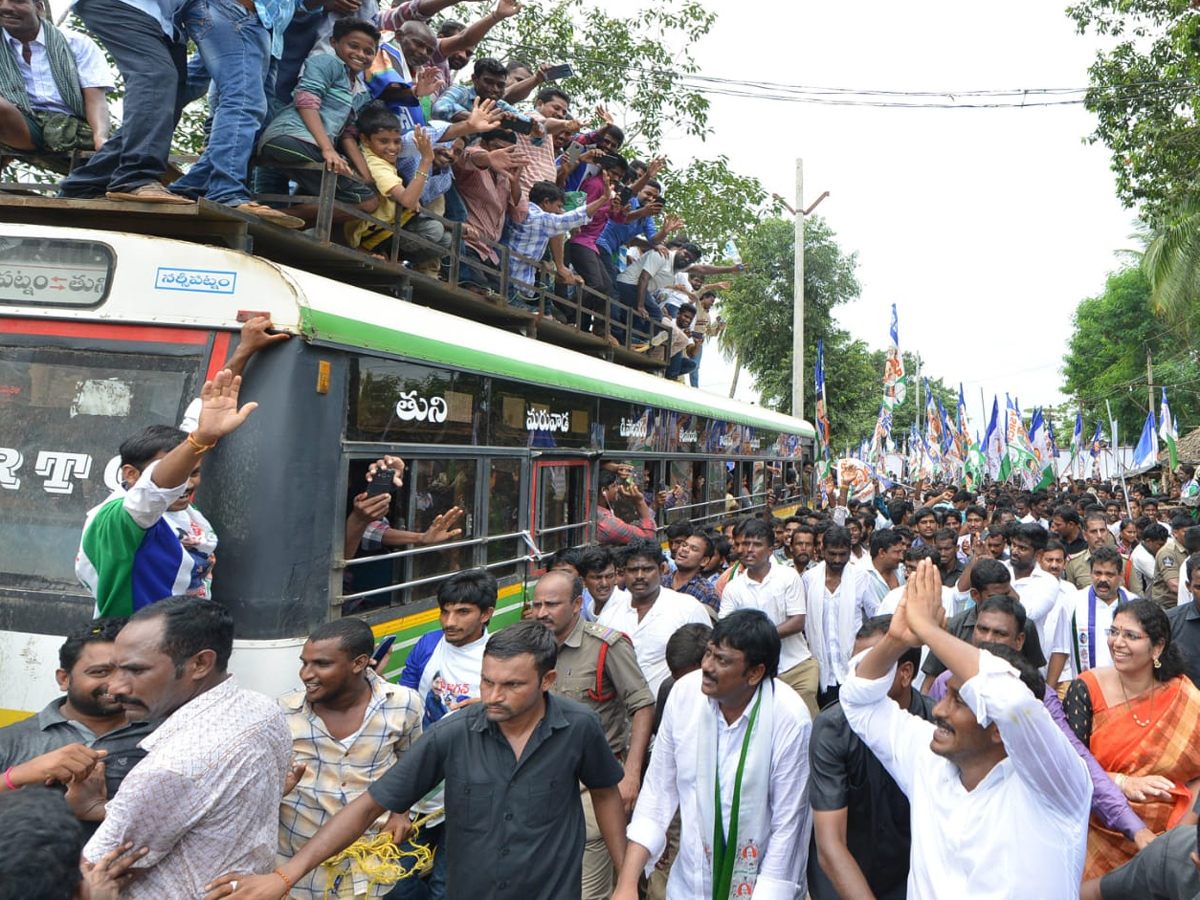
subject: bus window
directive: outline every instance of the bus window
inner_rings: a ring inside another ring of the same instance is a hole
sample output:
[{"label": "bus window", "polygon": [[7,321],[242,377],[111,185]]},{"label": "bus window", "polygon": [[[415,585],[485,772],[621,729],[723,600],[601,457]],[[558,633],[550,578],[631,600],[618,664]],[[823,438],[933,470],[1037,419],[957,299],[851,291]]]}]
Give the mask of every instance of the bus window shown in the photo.
[{"label": "bus window", "polygon": [[43,306],[89,308],[100,306],[107,297],[112,274],[113,254],[109,246],[96,242],[6,235],[0,243],[0,302],[18,306]]},{"label": "bus window", "polygon": [[180,355],[72,350],[50,347],[0,346],[0,419],[8,424],[0,438],[0,578],[9,587],[33,586],[44,591],[51,585],[65,594],[84,594],[74,575],[74,560],[87,510],[104,501],[118,481],[118,448],[123,441],[151,424],[178,425],[185,407],[198,389],[204,345],[188,345]]},{"label": "bus window", "polygon": [[[489,565],[523,557],[529,552],[522,538],[504,538],[493,540],[497,536],[515,534],[520,531],[521,465],[520,460],[511,458],[496,458],[489,460],[489,476],[487,540],[486,560]],[[517,574],[517,563],[504,566],[498,566],[490,570],[498,579]]]},{"label": "bus window", "polygon": [[708,471],[706,489],[708,502],[707,507],[707,517],[709,524],[718,525],[726,518],[726,481],[728,474],[728,469],[723,461],[712,461],[707,464]]},{"label": "bus window", "polygon": [[704,468],[703,463],[682,459],[677,459],[670,462],[670,476],[668,484],[676,498],[668,509],[667,522],[690,521],[698,522],[704,517]]},{"label": "bus window", "polygon": [[[471,539],[476,536],[474,516],[477,473],[477,460],[472,459],[429,459],[417,461],[414,467],[415,506],[413,512],[414,530],[425,531],[432,525],[435,518],[455,507],[463,508],[465,514],[461,522],[462,534],[453,539],[452,543]],[[413,578],[420,579],[473,567],[475,563],[473,547],[460,547],[447,550],[423,553],[414,557]],[[419,597],[430,597],[436,595],[436,585],[417,588]]]},{"label": "bus window", "polygon": [[535,539],[542,553],[549,553],[562,548],[585,543],[590,507],[586,493],[588,466],[584,463],[539,462],[535,465],[536,499]]}]

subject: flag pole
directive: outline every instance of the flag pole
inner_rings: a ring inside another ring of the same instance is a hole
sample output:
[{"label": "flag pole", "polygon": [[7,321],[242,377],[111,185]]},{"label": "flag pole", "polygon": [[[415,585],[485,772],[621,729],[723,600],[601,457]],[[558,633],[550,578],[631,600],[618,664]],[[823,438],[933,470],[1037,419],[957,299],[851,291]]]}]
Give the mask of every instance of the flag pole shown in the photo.
[{"label": "flag pole", "polygon": [[1117,434],[1117,424],[1112,414],[1110,401],[1106,399],[1106,408],[1109,416],[1112,439],[1111,445],[1113,449],[1114,460],[1116,461],[1120,472],[1120,479],[1124,496],[1128,518],[1132,520],[1133,516],[1125,476],[1125,467],[1119,458],[1119,446]]}]

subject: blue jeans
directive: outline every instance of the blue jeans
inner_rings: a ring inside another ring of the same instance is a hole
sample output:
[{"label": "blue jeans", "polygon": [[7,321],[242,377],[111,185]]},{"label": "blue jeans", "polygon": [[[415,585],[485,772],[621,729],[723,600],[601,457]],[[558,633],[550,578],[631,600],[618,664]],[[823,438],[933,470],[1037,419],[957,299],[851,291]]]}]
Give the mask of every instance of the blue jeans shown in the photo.
[{"label": "blue jeans", "polygon": [[[632,284],[617,282],[616,286],[619,303],[631,314],[635,341],[645,341],[652,337],[650,325],[650,321],[661,324],[662,316],[662,308],[654,295],[647,291],[645,298],[645,305],[649,320],[633,313],[637,306],[637,286]],[[618,321],[624,322],[626,318],[619,309],[617,315]]]},{"label": "blue jeans", "polygon": [[698,388],[699,374],[700,365],[704,350],[704,343],[702,342],[698,348],[696,354],[693,359],[696,364],[692,370],[689,377],[690,383],[693,388]]},{"label": "blue jeans", "polygon": [[[445,900],[446,870],[447,870],[443,836],[444,832],[444,823],[423,830],[418,839],[435,852],[432,870],[427,879],[423,879],[413,876],[403,879],[385,896],[385,900]],[[411,843],[406,842],[401,848],[407,850],[413,849]]]},{"label": "blue jeans", "polygon": [[248,168],[256,137],[265,121],[267,110],[265,84],[270,56],[270,33],[261,23],[256,13],[231,0],[188,0],[181,16],[192,40],[196,43],[205,68],[211,74],[216,101],[210,138],[204,152],[188,173],[172,185],[172,190],[183,195],[204,196],[210,201],[235,206],[249,201]]},{"label": "blue jeans", "polygon": [[111,53],[125,82],[122,125],[84,165],[74,170],[60,185],[60,196],[80,198],[99,197],[107,191],[127,191],[161,178],[167,169],[173,133],[181,112],[186,72],[186,46],[167,37],[156,19],[120,0],[79,0],[74,9],[91,32]]},{"label": "blue jeans", "polygon": [[669,362],[665,377],[672,379],[678,378],[681,375],[688,375],[696,371],[698,367],[696,359],[686,356],[682,350],[672,356]]}]

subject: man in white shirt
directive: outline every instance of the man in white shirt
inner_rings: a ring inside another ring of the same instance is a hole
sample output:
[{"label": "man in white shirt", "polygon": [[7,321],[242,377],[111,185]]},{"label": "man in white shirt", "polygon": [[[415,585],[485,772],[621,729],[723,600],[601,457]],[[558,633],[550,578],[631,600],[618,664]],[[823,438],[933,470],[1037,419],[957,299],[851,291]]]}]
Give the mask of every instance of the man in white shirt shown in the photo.
[{"label": "man in white shirt", "polygon": [[1047,624],[1053,624],[1051,616],[1058,603],[1060,592],[1060,580],[1046,571],[1037,563],[1049,540],[1049,533],[1037,523],[1018,525],[1010,539],[1010,559],[1005,564],[1012,574],[1012,586],[1016,591],[1029,618],[1035,623],[1042,646],[1053,664],[1052,636]]},{"label": "man in white shirt", "polygon": [[1153,584],[1157,554],[1167,542],[1170,537],[1170,533],[1166,526],[1155,522],[1147,525],[1142,532],[1141,539],[1130,556],[1134,569],[1141,578],[1141,594],[1147,593]]},{"label": "man in white shirt", "polygon": [[0,143],[19,150],[63,152],[75,149],[98,150],[110,134],[106,94],[113,90],[114,80],[100,49],[90,38],[70,30],[57,28],[51,21],[42,18],[46,11],[42,0],[5,0],[0,16],[5,48],[0,57]]},{"label": "man in white shirt", "polygon": [[639,665],[653,694],[657,696],[659,688],[670,673],[666,660],[666,643],[679,627],[691,623],[708,625],[712,620],[698,600],[661,586],[662,568],[665,561],[661,545],[649,540],[637,540],[627,546],[625,572],[629,601],[609,600],[597,618],[597,623],[627,635],[633,642]]},{"label": "man in white shirt", "polygon": [[627,602],[629,598],[628,592],[618,587],[616,567],[610,549],[604,546],[595,546],[585,552],[581,561],[580,575],[584,583],[582,615],[586,621],[593,622],[610,601]]},{"label": "man in white shirt", "polygon": [[856,568],[848,565],[851,547],[851,537],[846,527],[832,526],[825,533],[823,543],[823,561],[802,576],[808,610],[805,621],[805,634],[811,651],[818,662],[820,685],[818,705],[823,708],[837,699],[838,689],[847,669],[857,632],[867,619],[876,614],[877,606],[858,590],[858,580],[862,575]]},{"label": "man in white shirt", "polygon": [[858,589],[862,597],[861,603],[871,605],[877,610],[884,599],[890,592],[901,587],[905,580],[903,562],[905,553],[903,537],[892,529],[885,529],[872,534],[869,546],[870,552],[869,563],[860,567]]},{"label": "man in white shirt", "polygon": [[[839,696],[848,722],[885,766],[911,801],[912,843],[908,896],[914,900],[948,897],[1016,898],[1030,896],[1030,882],[1021,872],[1036,880],[1037,897],[1076,897],[1082,875],[1092,790],[1087,768],[1043,705],[1044,680],[1012,649],[992,644],[981,650],[943,631],[939,578],[932,564],[923,561],[912,577],[885,639],[858,659]],[[897,660],[909,647],[925,643],[952,671],[947,696],[933,709],[933,724],[911,716],[888,699]]]},{"label": "man in white shirt", "polygon": [[115,670],[107,687],[131,720],[167,719],[141,746],[148,754],[132,769],[107,807],[105,820],[84,849],[83,858],[92,864],[127,843],[150,851],[134,865],[140,875],[120,892],[130,900],[180,900],[204,896],[204,886],[226,871],[269,873],[275,862],[280,803],[293,752],[291,736],[277,703],[265,696],[240,688],[226,669],[233,645],[233,621],[226,609],[211,599],[183,596],[163,600],[139,610],[117,636],[114,646]]},{"label": "man in white shirt", "polygon": [[666,900],[752,896],[764,900],[789,900],[806,895],[805,872],[812,817],[808,801],[808,748],[812,722],[801,700],[774,677],[780,660],[780,640],[776,628],[762,612],[744,608],[720,620],[714,628],[700,671],[684,676],[674,686],[668,698],[647,775],[626,835],[629,841],[613,900],[636,900],[639,875],[651,871],[666,846],[666,832],[678,809],[681,821],[679,852],[673,863],[666,890]]},{"label": "man in white shirt", "polygon": [[806,606],[804,588],[800,577],[795,570],[775,561],[772,553],[773,531],[765,519],[749,517],[739,521],[733,536],[738,543],[743,576],[729,582],[721,597],[720,617],[725,618],[739,609],[756,609],[764,612],[776,627],[781,641],[781,652],[778,679],[795,690],[808,708],[811,718],[816,716],[819,683],[818,666],[809,649],[804,633]]},{"label": "man in white shirt", "polygon": [[1070,681],[1086,670],[1113,664],[1106,633],[1111,626],[1117,605],[1138,597],[1121,587],[1124,560],[1113,546],[1099,546],[1089,557],[1091,585],[1077,590],[1070,611],[1069,636],[1070,648],[1060,680]]},{"label": "man in white shirt", "polygon": [[[498,590],[496,579],[487,570],[473,569],[456,573],[439,585],[438,596],[441,629],[425,634],[410,652],[399,680],[399,685],[416,690],[424,707],[422,727],[426,729],[439,720],[479,700],[482,664],[488,638],[487,625],[494,613]],[[420,843],[436,850],[432,870],[420,895],[439,900],[446,896],[447,860],[443,845],[445,828],[444,816],[434,816],[421,831]],[[443,808],[445,804],[444,788],[440,785],[412,809],[415,816],[424,816]],[[396,897],[410,897],[418,889],[416,879],[405,879],[396,893]],[[413,849],[409,843],[401,849]]]}]

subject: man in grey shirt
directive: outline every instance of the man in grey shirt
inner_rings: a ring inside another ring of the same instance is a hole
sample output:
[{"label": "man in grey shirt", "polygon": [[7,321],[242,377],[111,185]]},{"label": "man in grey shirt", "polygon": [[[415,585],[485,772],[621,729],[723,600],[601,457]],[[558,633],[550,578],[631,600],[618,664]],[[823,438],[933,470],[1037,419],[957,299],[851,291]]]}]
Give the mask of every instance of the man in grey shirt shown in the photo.
[{"label": "man in grey shirt", "polygon": [[146,753],[136,745],[159,724],[153,721],[129,722],[123,709],[108,692],[108,681],[113,671],[113,641],[127,620],[113,617],[91,621],[73,631],[59,650],[58,686],[66,692],[34,716],[0,729],[0,792],[53,780],[67,787],[67,799],[89,834],[104,816],[104,802],[115,794],[125,776]]}]

